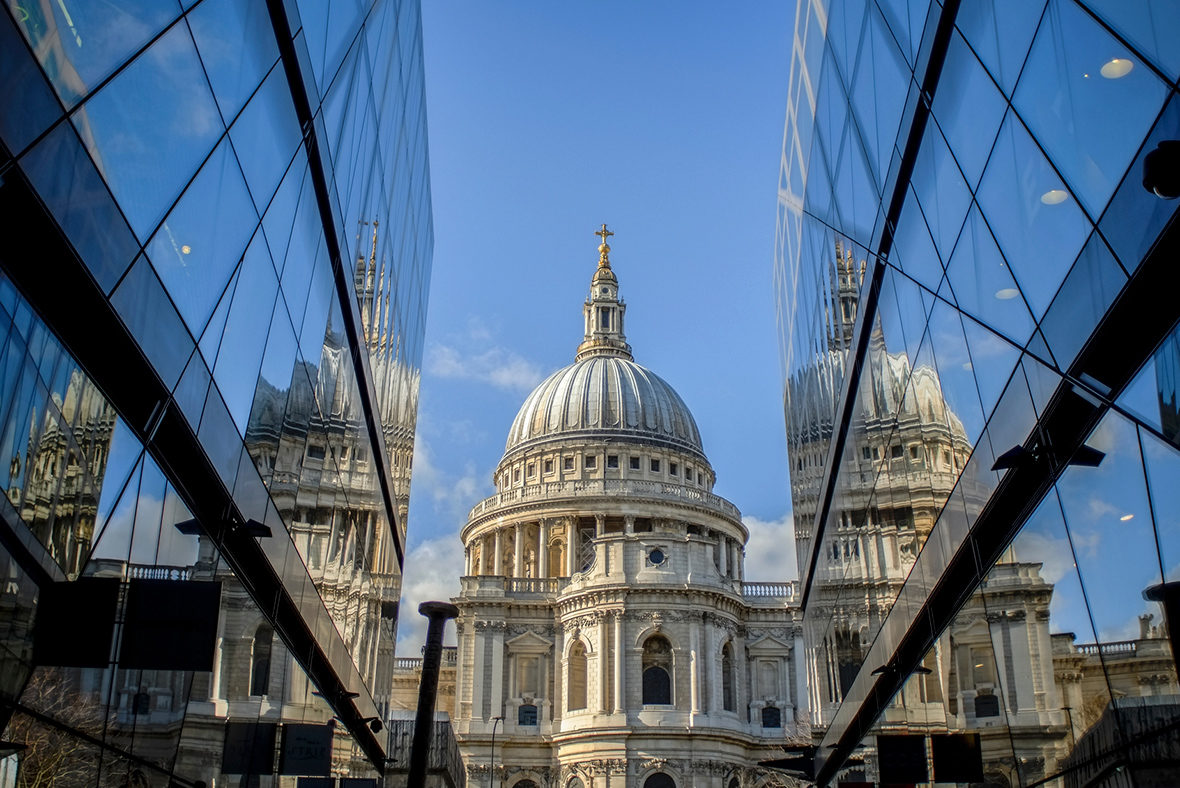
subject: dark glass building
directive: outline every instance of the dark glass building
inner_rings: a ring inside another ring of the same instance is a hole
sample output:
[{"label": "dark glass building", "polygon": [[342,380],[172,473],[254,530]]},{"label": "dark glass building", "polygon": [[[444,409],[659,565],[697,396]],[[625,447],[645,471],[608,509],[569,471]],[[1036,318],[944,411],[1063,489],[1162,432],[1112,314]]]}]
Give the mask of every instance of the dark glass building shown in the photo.
[{"label": "dark glass building", "polygon": [[1087,0],[800,0],[796,20],[780,182],[775,276],[785,377],[784,395],[810,696],[807,717],[816,745],[791,766],[827,785],[842,781],[1081,787],[1173,784],[1180,767],[1180,697],[1174,647],[1180,640],[1180,444],[1177,415],[1177,202],[1175,139],[1180,139],[1180,7],[1171,2]]},{"label": "dark glass building", "polygon": [[0,554],[4,583],[0,588],[0,783],[36,786],[294,786],[297,779],[377,780],[385,767],[392,673],[423,333],[433,249],[420,13],[418,0],[131,0],[27,0],[0,10],[0,416]]}]

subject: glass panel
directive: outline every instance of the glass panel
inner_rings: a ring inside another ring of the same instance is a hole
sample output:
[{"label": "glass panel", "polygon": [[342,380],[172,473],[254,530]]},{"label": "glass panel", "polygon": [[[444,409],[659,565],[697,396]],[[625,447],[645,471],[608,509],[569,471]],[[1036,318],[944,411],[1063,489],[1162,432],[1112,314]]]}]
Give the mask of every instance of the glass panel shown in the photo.
[{"label": "glass panel", "polygon": [[276,66],[229,131],[256,206],[261,214],[266,208],[301,141],[300,127],[292,102],[290,90],[282,68]]},{"label": "glass panel", "polygon": [[1147,154],[1155,149],[1161,141],[1180,139],[1180,99],[1174,96],[1166,108],[1104,214],[1100,223],[1100,229],[1127,271],[1134,271],[1154,244],[1161,231],[1174,214],[1180,202],[1160,199],[1142,186],[1143,161]]},{"label": "glass panel", "polygon": [[897,226],[889,259],[909,276],[917,281],[933,292],[937,291],[944,274],[942,264],[931,238],[927,223],[911,187],[910,193],[902,210]]},{"label": "glass panel", "polygon": [[1100,215],[1164,102],[1167,92],[1165,85],[1126,48],[1105,31],[1071,0],[1051,0],[1043,25],[1029,55],[1028,63],[1014,96],[1014,104],[1031,131],[1048,152],[1093,218]]},{"label": "glass panel", "polygon": [[146,248],[154,267],[194,335],[201,334],[229,280],[258,221],[229,142],[223,139]]},{"label": "glass panel", "polygon": [[1098,13],[1116,32],[1153,59],[1169,78],[1176,80],[1180,75],[1180,50],[1174,45],[1180,34],[1180,6],[1168,0],[1146,0],[1142,2],[1127,3],[1116,0],[1084,0],[1085,4]]},{"label": "glass panel", "polygon": [[19,26],[65,105],[70,108],[168,24],[179,16],[181,10],[176,0],[129,0],[118,4],[100,3],[24,3],[15,16]]},{"label": "glass panel", "polygon": [[1180,582],[1180,483],[1180,453],[1175,446],[1168,444],[1141,427],[1139,433],[1141,441],[1155,528],[1166,582]]},{"label": "glass panel", "polygon": [[9,150],[17,154],[60,116],[62,111],[35,60],[31,58],[7,14],[0,21],[0,107],[6,108],[0,115],[0,137]]},{"label": "glass panel", "polygon": [[1006,95],[1010,95],[1023,66],[1026,55],[1045,6],[1045,0],[963,0],[955,19],[957,27],[999,84]]},{"label": "glass panel", "polygon": [[947,278],[958,307],[1022,345],[1027,341],[1035,326],[1024,299],[977,206],[973,205],[947,269]]},{"label": "glass panel", "polygon": [[952,36],[933,106],[933,113],[950,149],[966,177],[967,185],[973,190],[977,185],[1005,111],[1006,103],[993,82],[959,34],[955,32]]},{"label": "glass panel", "polygon": [[169,390],[175,386],[195,346],[192,339],[147,260],[142,255],[111,297],[111,303]]},{"label": "glass panel", "polygon": [[188,21],[225,122],[230,123],[278,59],[279,53],[265,0],[206,0],[188,15]]},{"label": "glass panel", "polygon": [[971,197],[962,175],[948,149],[936,124],[928,124],[915,164],[911,182],[941,259],[949,259],[968,209],[971,205]]},{"label": "glass panel", "polygon": [[904,57],[887,28],[876,5],[870,4],[865,41],[857,53],[859,63],[850,96],[852,108],[857,117],[859,134],[863,141],[872,175],[871,183],[874,195],[880,195],[894,152],[898,129],[912,75]]},{"label": "glass panel", "polygon": [[148,238],[225,129],[186,25],[180,23],[170,30],[89,101],[72,119],[89,151],[139,238]]},{"label": "glass panel", "polygon": [[[1102,641],[1122,641],[1133,639],[1139,631],[1138,614],[1157,612],[1155,604],[1144,601],[1143,590],[1161,582],[1161,566],[1157,549],[1139,444],[1134,424],[1115,412],[1109,412],[1088,440],[1086,444],[1107,454],[1098,469],[1072,465],[1058,482],[1063,508],[1096,632]],[[1109,571],[1112,566],[1120,567],[1116,574]]]},{"label": "glass panel", "polygon": [[1098,233],[1094,233],[1079,257],[1041,324],[1041,329],[1055,358],[1062,369],[1067,369],[1126,283],[1127,277]]},{"label": "glass panel", "polygon": [[21,166],[105,294],[109,293],[139,251],[139,245],[71,126],[63,122],[21,160]]},{"label": "glass panel", "polygon": [[979,205],[1036,319],[1043,315],[1090,230],[1089,223],[1019,121],[1010,111],[1003,125],[978,191]]},{"label": "glass panel", "polygon": [[214,378],[240,431],[245,434],[250,410],[266,343],[278,285],[262,233],[258,232],[243,259],[238,286],[225,328],[224,338],[214,366]]}]

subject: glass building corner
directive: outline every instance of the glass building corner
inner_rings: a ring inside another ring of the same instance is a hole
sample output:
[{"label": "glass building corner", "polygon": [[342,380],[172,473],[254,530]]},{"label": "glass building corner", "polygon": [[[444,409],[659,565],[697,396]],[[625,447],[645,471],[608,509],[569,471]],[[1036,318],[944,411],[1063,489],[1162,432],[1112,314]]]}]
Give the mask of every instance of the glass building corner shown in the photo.
[{"label": "glass building corner", "polygon": [[1180,528],[1173,491],[1180,483],[1176,383],[1179,306],[1169,292],[1180,235],[1172,202],[1145,188],[1145,159],[1164,142],[1180,138],[1179,63],[1169,42],[1180,30],[1180,14],[1167,2],[1121,4],[1095,0],[897,2],[801,0],[797,11],[779,192],[775,266],[790,471],[815,750],[809,769],[819,784],[853,781],[1055,787],[1161,784],[1180,770],[1180,694],[1175,655],[1180,627]]},{"label": "glass building corner", "polygon": [[424,325],[433,248],[420,9],[417,0],[377,0],[333,6],[312,0],[170,0],[121,4],[36,0],[0,10],[0,192],[5,232],[0,248],[0,455],[0,559],[4,572],[0,723],[15,754],[0,760],[0,779],[20,784],[293,786],[303,778],[346,778],[374,786],[385,770],[389,712]]}]

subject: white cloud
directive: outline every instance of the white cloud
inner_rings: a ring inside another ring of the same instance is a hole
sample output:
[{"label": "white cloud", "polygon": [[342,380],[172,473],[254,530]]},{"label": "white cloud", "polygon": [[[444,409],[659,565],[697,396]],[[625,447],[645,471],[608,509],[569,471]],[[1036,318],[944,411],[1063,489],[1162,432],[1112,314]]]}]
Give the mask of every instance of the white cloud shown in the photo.
[{"label": "white cloud", "polygon": [[[459,536],[455,533],[422,542],[411,549],[406,558],[399,615],[397,654],[407,657],[418,656],[425,642],[427,619],[418,613],[418,605],[425,601],[448,601],[460,593],[460,578],[464,570],[463,549]],[[454,645],[456,640],[454,623],[447,623],[444,645]]]},{"label": "white cloud", "polygon": [[749,581],[784,582],[798,577],[795,547],[793,516],[789,512],[777,520],[767,521],[754,517],[743,517],[743,523],[751,533],[746,548],[744,576]]},{"label": "white cloud", "polygon": [[510,350],[498,346],[479,352],[466,353],[449,345],[434,344],[428,348],[425,368],[428,373],[444,379],[470,380],[488,384],[501,389],[512,391],[531,391],[544,377],[539,366]]},{"label": "white cloud", "polygon": [[458,523],[465,522],[467,514],[476,503],[494,491],[489,480],[492,474],[478,472],[473,463],[467,462],[462,475],[457,477],[444,471],[436,465],[428,442],[419,430],[415,440],[411,500],[413,506],[424,497],[430,498],[435,513],[450,521]]}]

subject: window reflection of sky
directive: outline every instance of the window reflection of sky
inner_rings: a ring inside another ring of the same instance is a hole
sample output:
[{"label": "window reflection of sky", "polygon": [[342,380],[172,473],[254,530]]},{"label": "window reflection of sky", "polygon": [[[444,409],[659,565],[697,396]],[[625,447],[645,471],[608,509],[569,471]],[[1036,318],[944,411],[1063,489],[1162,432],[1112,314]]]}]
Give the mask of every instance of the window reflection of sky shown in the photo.
[{"label": "window reflection of sky", "polygon": [[146,239],[225,130],[203,71],[186,23],[178,23],[85,104],[94,144],[91,154],[138,236]]}]

